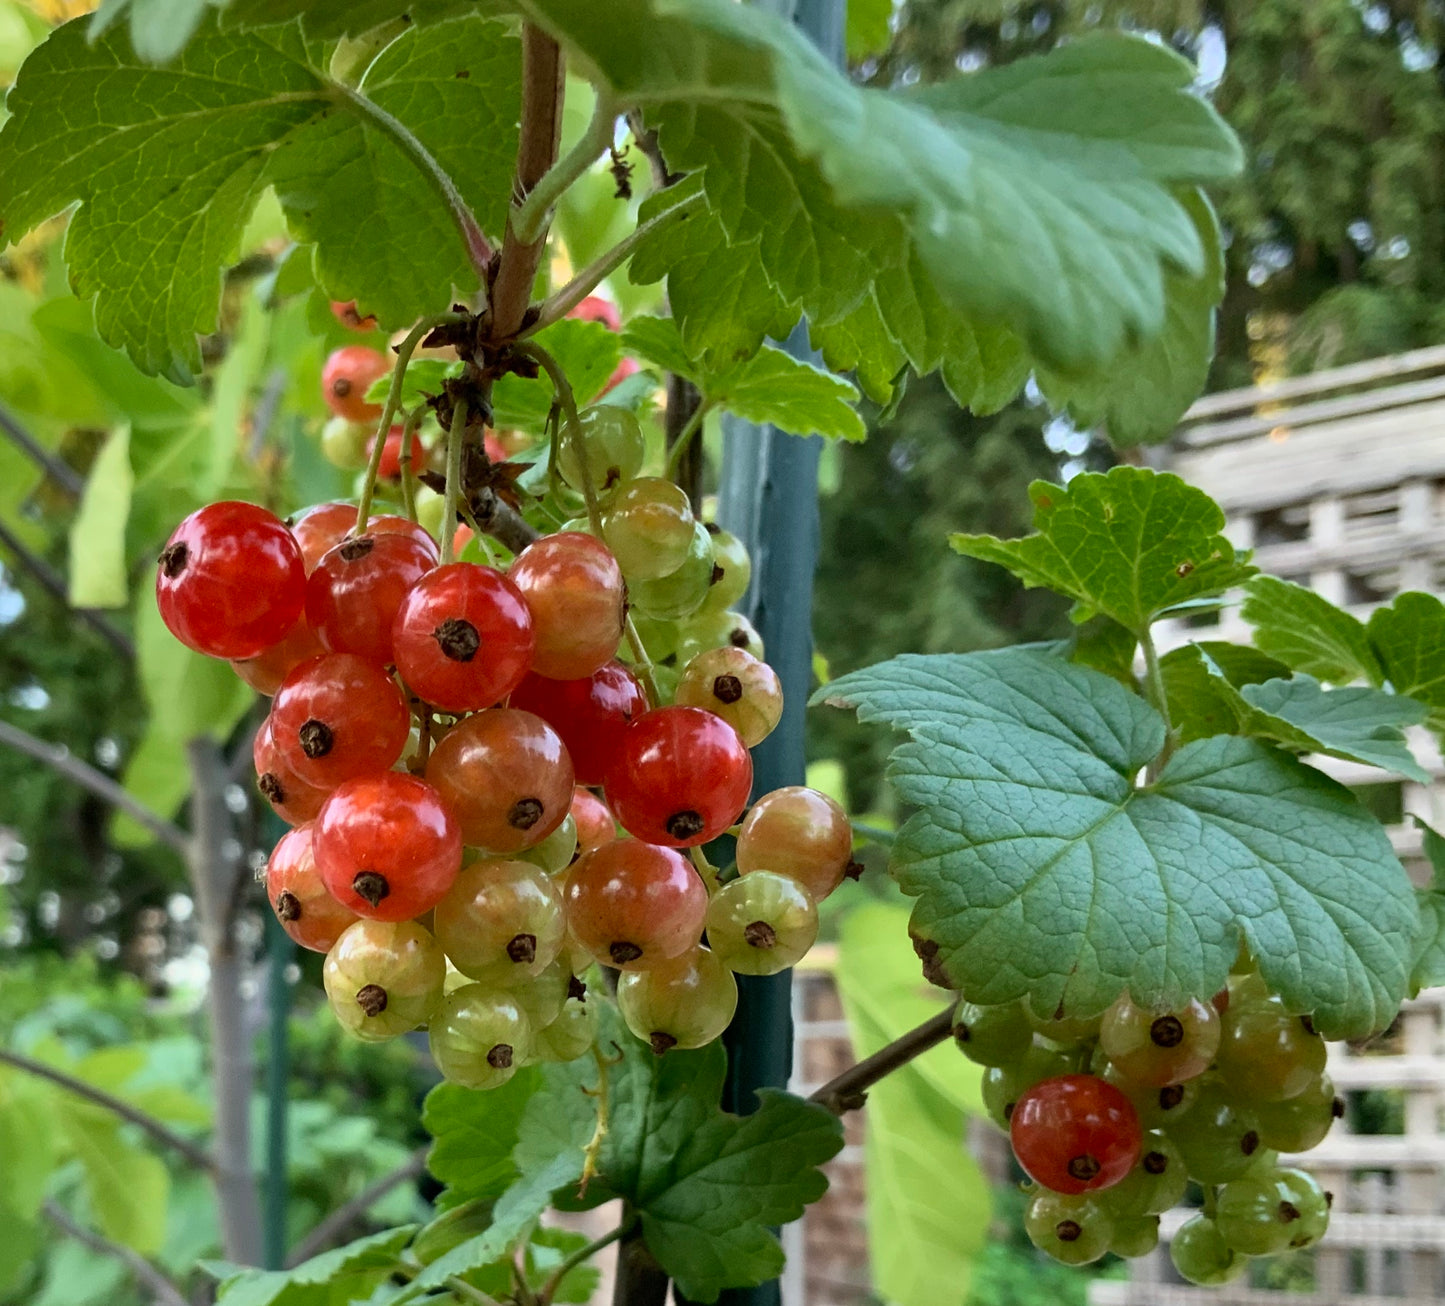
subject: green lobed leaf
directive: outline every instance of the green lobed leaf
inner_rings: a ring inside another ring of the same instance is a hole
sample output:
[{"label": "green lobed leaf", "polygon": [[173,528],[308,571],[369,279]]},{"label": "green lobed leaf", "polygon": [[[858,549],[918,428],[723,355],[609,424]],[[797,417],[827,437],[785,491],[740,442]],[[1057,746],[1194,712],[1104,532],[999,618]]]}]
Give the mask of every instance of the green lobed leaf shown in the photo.
[{"label": "green lobed leaf", "polygon": [[58,1143],[51,1106],[52,1090],[20,1072],[7,1068],[0,1072],[0,1156],[4,1157],[5,1184],[0,1191],[0,1209],[6,1218],[17,1221],[32,1220],[39,1212],[58,1159]]},{"label": "green lobed leaf", "polygon": [[93,464],[69,533],[69,603],[78,608],[124,608],[129,600],[125,532],[134,481],[130,461],[130,431],[127,423],[113,429]]},{"label": "green lobed leaf", "polygon": [[[463,364],[459,361],[430,358],[413,358],[405,371],[398,407],[405,411],[424,399],[441,394],[445,380],[461,374]],[[384,404],[389,394],[392,378],[388,373],[372,383],[365,395],[367,403]]]},{"label": "green lobed leaf", "polygon": [[1417,816],[1412,816],[1413,821],[1422,834],[1422,847],[1432,869],[1432,878],[1429,887],[1414,890],[1420,914],[1418,930],[1414,941],[1410,979],[1410,995],[1415,996],[1424,988],[1437,986],[1445,982],[1445,838]]},{"label": "green lobed leaf", "polygon": [[908,731],[913,738],[894,752],[888,775],[901,798],[921,810],[899,831],[891,870],[906,893],[918,898],[910,926],[916,938],[935,946],[942,970],[974,1001],[996,1004],[1026,996],[1041,1015],[1098,1013],[1123,991],[1165,1007],[1217,992],[1244,940],[1272,988],[1330,1038],[1362,1036],[1389,1023],[1404,991],[1417,916],[1409,883],[1382,828],[1343,787],[1294,758],[1257,741],[1223,736],[1185,744],[1152,783],[1136,789],[1134,780],[1164,745],[1164,724],[1152,707],[1106,676],[1038,652],[1014,650],[966,655],[904,656],[836,680],[814,697]]},{"label": "green lobed leaf", "polygon": [[370,1235],[311,1258],[288,1271],[265,1271],[236,1266],[227,1262],[203,1261],[200,1268],[219,1280],[218,1300],[228,1306],[324,1306],[328,1302],[364,1301],[380,1281],[398,1267],[402,1251],[419,1228],[413,1223]]},{"label": "green lobed leaf", "polygon": [[1429,709],[1428,725],[1438,734],[1445,734],[1445,605],[1433,595],[1420,592],[1407,592],[1397,596],[1391,605],[1377,609],[1369,618],[1368,633],[1385,678],[1398,693],[1409,695],[1423,702]]},{"label": "green lobed leaf", "polygon": [[116,1117],[86,1104],[56,1100],[53,1112],[64,1140],[83,1167],[91,1209],[102,1233],[109,1239],[146,1255],[159,1251],[165,1241],[169,1176],[162,1160],[128,1141],[122,1134]]},{"label": "green lobed leaf", "polygon": [[410,21],[419,24],[440,22],[461,13],[496,10],[499,6],[474,0],[427,0],[420,4],[399,3],[395,0],[299,0],[226,0],[221,19],[225,26],[256,27],[291,23],[300,15],[308,35],[314,39],[323,40],[360,35],[405,13]]},{"label": "green lobed leaf", "polygon": [[1254,576],[1246,587],[1242,615],[1254,628],[1254,644],[1262,651],[1296,671],[1307,673],[1327,683],[1345,684],[1359,679],[1378,686],[1385,680],[1364,624],[1310,589],[1270,576]]},{"label": "green lobed leaf", "polygon": [[1172,474],[1119,465],[1109,472],[1079,475],[1063,487],[1039,480],[1031,485],[1035,534],[1009,541],[988,535],[954,534],[949,541],[956,552],[1004,566],[1028,587],[1048,587],[1076,601],[1076,620],[1104,614],[1140,637],[1163,610],[1190,599],[1219,593],[1249,579],[1256,571],[1223,535],[1224,514],[1209,496]]},{"label": "green lobed leaf", "polygon": [[427,1161],[429,1172],[447,1187],[437,1205],[450,1208],[472,1200],[498,1198],[518,1176],[512,1156],[520,1123],[529,1101],[542,1083],[542,1072],[533,1066],[518,1071],[505,1085],[484,1094],[442,1082],[427,1095],[421,1121],[434,1140]]}]

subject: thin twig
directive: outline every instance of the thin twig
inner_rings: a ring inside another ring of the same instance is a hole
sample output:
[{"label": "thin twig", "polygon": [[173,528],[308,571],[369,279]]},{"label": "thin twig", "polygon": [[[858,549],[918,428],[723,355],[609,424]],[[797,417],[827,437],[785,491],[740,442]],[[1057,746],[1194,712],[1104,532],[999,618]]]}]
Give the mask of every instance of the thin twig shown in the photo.
[{"label": "thin twig", "polygon": [[701,430],[706,417],[711,410],[711,405],[705,401],[699,401],[668,450],[664,474],[667,479],[677,479],[677,473],[688,450]]},{"label": "thin twig", "polygon": [[5,1049],[0,1049],[0,1061],[25,1072],[50,1081],[72,1093],[101,1107],[137,1126],[157,1141],[174,1150],[203,1172],[211,1172],[214,1164],[210,1155],[202,1148],[174,1132],[154,1117],[108,1093],[49,1065]]},{"label": "thin twig", "polygon": [[413,1152],[406,1161],[329,1214],[321,1223],[314,1227],[289,1255],[286,1262],[288,1269],[329,1248],[357,1222],[361,1219],[374,1204],[394,1189],[420,1175],[425,1167],[427,1148],[423,1147]]},{"label": "thin twig", "polygon": [[568,1273],[626,1234],[631,1228],[630,1222],[618,1226],[566,1257],[548,1278],[537,1295],[541,1306],[551,1306],[555,1295]]},{"label": "thin twig", "polygon": [[177,1285],[147,1260],[133,1250],[112,1242],[97,1232],[85,1228],[77,1223],[54,1201],[46,1200],[42,1207],[43,1213],[62,1233],[98,1253],[116,1260],[123,1264],[142,1287],[150,1291],[155,1301],[166,1306],[191,1306]]},{"label": "thin twig", "polygon": [[444,506],[440,561],[444,567],[453,561],[461,483],[462,450],[470,408],[467,399],[461,398],[455,402],[447,440],[446,479],[444,491]]},{"label": "thin twig", "polygon": [[184,856],[190,854],[190,840],[183,831],[151,810],[128,793],[117,782],[73,755],[67,748],[38,739],[7,722],[0,721],[0,743],[45,763],[58,773],[73,781],[104,801],[124,811],[160,840]]},{"label": "thin twig", "polygon": [[45,471],[49,477],[69,493],[78,496],[83,492],[84,479],[78,471],[48,451],[4,408],[0,406],[0,427],[16,446]]},{"label": "thin twig", "polygon": [[825,1084],[810,1096],[809,1101],[822,1105],[835,1114],[840,1116],[863,1105],[866,1098],[866,1090],[890,1073],[940,1043],[950,1035],[954,1021],[953,1007],[948,1007]]},{"label": "thin twig", "polygon": [[553,206],[573,183],[577,181],[613,143],[617,112],[615,104],[609,93],[598,88],[593,115],[583,135],[569,152],[532,185],[521,202],[513,208],[510,224],[519,241],[528,245],[546,233]]}]

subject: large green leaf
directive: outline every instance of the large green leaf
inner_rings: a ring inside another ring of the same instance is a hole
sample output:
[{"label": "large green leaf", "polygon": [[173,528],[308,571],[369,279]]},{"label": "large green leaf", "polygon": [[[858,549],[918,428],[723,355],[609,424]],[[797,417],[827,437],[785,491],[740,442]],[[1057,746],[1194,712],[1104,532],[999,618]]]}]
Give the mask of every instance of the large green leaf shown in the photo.
[{"label": "large green leaf", "polygon": [[7,1067],[0,1071],[0,1156],[4,1157],[4,1186],[0,1190],[0,1208],[7,1219],[28,1220],[37,1215],[46,1194],[47,1185],[58,1158],[58,1141],[54,1125],[51,1088]]},{"label": "large green leaf", "polygon": [[124,1138],[115,1116],[86,1104],[57,1098],[54,1110],[61,1134],[84,1169],[91,1208],[102,1232],[111,1240],[145,1254],[159,1251],[165,1239],[169,1177],[163,1161]]},{"label": "large green leaf", "polygon": [[119,608],[127,606],[129,595],[125,534],[134,480],[130,462],[130,430],[126,424],[113,429],[92,466],[81,499],[80,507],[69,531],[69,602],[79,608]]},{"label": "large green leaf", "polygon": [[1062,486],[1040,481],[1031,484],[1035,534],[1007,541],[990,535],[953,534],[949,541],[958,553],[1003,565],[1029,587],[1047,587],[1075,600],[1077,620],[1105,614],[1139,637],[1159,615],[1182,602],[1218,594],[1249,579],[1256,572],[1223,535],[1224,514],[1209,496],[1172,474],[1121,465],[1106,473],[1081,474]]},{"label": "large green leaf", "polygon": [[1375,685],[1383,684],[1383,674],[1364,625],[1313,591],[1272,576],[1257,576],[1248,583],[1241,615],[1254,627],[1254,642],[1259,649],[1297,671],[1304,672],[1328,683],[1346,684],[1360,679]]},{"label": "large green leaf", "polygon": [[817,697],[910,732],[913,739],[894,752],[888,773],[902,800],[921,809],[898,834],[891,866],[905,892],[917,897],[910,928],[934,947],[944,972],[976,1002],[998,1003],[1026,996],[1040,1013],[1095,1014],[1127,988],[1140,1000],[1169,1006],[1218,991],[1244,940],[1271,986],[1293,1010],[1310,1013],[1327,1037],[1359,1037],[1388,1023],[1404,993],[1417,915],[1408,880],[1382,828],[1343,787],[1294,758],[1253,740],[1219,736],[1186,744],[1151,783],[1136,788],[1136,776],[1160,753],[1166,731],[1155,710],[1109,677],[1037,652],[1013,650],[969,655],[904,656],[833,681]]},{"label": "large green leaf", "polygon": [[1429,887],[1415,890],[1420,913],[1419,926],[1414,942],[1410,980],[1410,992],[1412,997],[1424,988],[1445,984],[1445,838],[1417,816],[1414,821],[1422,834],[1422,848],[1433,870]]},{"label": "large green leaf", "polygon": [[[158,69],[141,62],[118,27],[89,43],[84,19],[61,27],[26,61],[8,100],[12,116],[0,133],[0,218],[12,239],[79,200],[66,243],[72,283],[82,297],[94,296],[101,337],[126,349],[142,369],[183,379],[200,368],[197,335],[216,328],[222,266],[231,258],[261,190],[274,186],[297,238],[317,243],[317,265],[329,295],[359,299],[388,326],[446,306],[453,286],[467,292],[477,285],[461,236],[421,171],[351,98],[310,64],[311,52],[296,26],[224,33],[208,18],[173,66]],[[404,123],[446,169],[483,223],[501,226],[514,153],[519,76],[517,39],[498,24],[468,18],[408,32],[376,59],[362,90],[381,110]]]},{"label": "large green leaf", "polygon": [[422,1123],[434,1140],[428,1158],[428,1170],[447,1187],[437,1205],[450,1208],[475,1199],[496,1199],[518,1178],[512,1155],[520,1123],[531,1097],[541,1085],[542,1071],[531,1067],[520,1070],[506,1084],[483,1095],[453,1084],[441,1083],[428,1094],[424,1105]]},{"label": "large green leaf", "polygon": [[287,1271],[261,1271],[218,1261],[201,1262],[201,1268],[220,1281],[218,1299],[227,1306],[323,1306],[327,1303],[363,1302],[398,1267],[401,1253],[417,1230],[417,1225],[405,1225],[375,1234],[320,1254]]},{"label": "large green leaf", "polygon": [[1398,596],[1391,605],[1377,609],[1370,617],[1368,634],[1386,679],[1398,693],[1409,695],[1425,703],[1429,710],[1429,724],[1432,730],[1445,735],[1445,605],[1433,595],[1420,592],[1408,592]]},{"label": "large green leaf", "polygon": [[[869,1248],[874,1286],[883,1297],[899,1306],[935,1306],[966,1301],[974,1258],[987,1242],[991,1203],[988,1183],[964,1145],[965,1113],[979,1113],[981,1070],[948,1043],[920,1056],[869,1089],[865,1126]],[[857,1056],[869,1056],[940,1008],[940,992],[920,979],[916,959],[906,940],[907,910],[894,905],[866,904],[850,913],[843,924],[836,975]]]},{"label": "large green leaf", "polygon": [[[578,405],[586,405],[603,387],[620,360],[622,347],[618,336],[603,323],[581,319],[569,318],[558,321],[537,334],[534,340],[555,358],[571,385]],[[545,423],[553,401],[553,387],[547,372],[542,372],[535,379],[509,375],[499,379],[492,390],[495,425],[540,433]]]}]

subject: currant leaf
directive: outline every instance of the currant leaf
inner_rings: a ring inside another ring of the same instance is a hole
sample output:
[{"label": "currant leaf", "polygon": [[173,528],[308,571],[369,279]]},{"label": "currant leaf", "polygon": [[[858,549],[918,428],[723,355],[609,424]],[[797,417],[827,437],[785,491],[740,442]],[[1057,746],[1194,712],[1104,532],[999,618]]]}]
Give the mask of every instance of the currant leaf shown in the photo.
[{"label": "currant leaf", "polygon": [[447,1186],[436,1203],[441,1208],[452,1208],[470,1200],[499,1198],[519,1174],[512,1156],[521,1122],[530,1100],[542,1084],[542,1072],[528,1066],[518,1071],[509,1081],[481,1098],[472,1090],[443,1082],[426,1095],[421,1121],[433,1140],[427,1163],[430,1174]]},{"label": "currant leaf", "polygon": [[201,1261],[200,1268],[220,1281],[217,1300],[229,1306],[311,1306],[333,1301],[364,1300],[399,1263],[401,1253],[419,1227],[413,1223],[377,1233],[320,1254],[287,1271],[265,1271],[241,1267],[223,1261]]},{"label": "currant leaf", "polygon": [[1063,487],[1039,480],[1029,487],[1034,507],[1034,534],[1007,542],[991,535],[954,534],[949,541],[956,552],[1004,566],[1029,587],[1046,586],[1075,600],[1077,621],[1103,613],[1140,637],[1163,611],[1194,598],[1218,594],[1249,579],[1257,570],[1224,538],[1224,514],[1208,495],[1171,474],[1120,465],[1109,472],[1079,475]]},{"label": "currant leaf", "polygon": [[1429,709],[1428,725],[1438,734],[1445,734],[1445,605],[1433,595],[1420,592],[1408,592],[1398,596],[1391,605],[1377,609],[1370,617],[1368,632],[1385,677],[1398,693],[1411,695],[1426,704]]},{"label": "currant leaf", "polygon": [[1219,736],[1187,744],[1173,756],[1153,783],[1137,788],[1134,779],[1164,745],[1164,724],[1153,708],[1108,677],[1035,651],[901,657],[833,681],[814,697],[907,730],[913,738],[893,753],[889,775],[901,798],[921,809],[899,833],[891,867],[905,892],[916,897],[911,930],[936,950],[936,962],[973,1001],[988,1004],[1029,997],[1036,1010],[1084,1016],[1100,1012],[1122,991],[1168,1008],[1223,986],[1241,940],[1248,942],[1266,980],[1293,1010],[1310,1012],[1326,1037],[1358,1037],[1389,1022],[1404,991],[1417,915],[1409,882],[1380,826],[1343,787],[1292,757],[1253,740]]},{"label": "currant leaf", "polygon": [[1423,850],[1433,869],[1430,886],[1415,891],[1420,914],[1418,931],[1415,937],[1410,978],[1411,997],[1423,989],[1445,983],[1445,838],[1416,815],[1412,819],[1421,832]]},{"label": "currant leaf", "polygon": [[1347,684],[1360,679],[1378,687],[1385,679],[1365,625],[1312,590],[1271,576],[1257,576],[1248,583],[1241,616],[1254,627],[1254,642],[1258,649],[1294,669],[1330,683]]}]

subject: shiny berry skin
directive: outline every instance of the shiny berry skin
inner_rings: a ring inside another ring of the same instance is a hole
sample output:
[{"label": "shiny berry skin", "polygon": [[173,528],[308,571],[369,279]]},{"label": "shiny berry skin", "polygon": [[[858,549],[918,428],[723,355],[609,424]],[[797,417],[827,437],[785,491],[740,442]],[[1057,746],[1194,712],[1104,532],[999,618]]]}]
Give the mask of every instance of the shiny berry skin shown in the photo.
[{"label": "shiny berry skin", "polygon": [[323,398],[333,414],[358,422],[373,420],[381,415],[382,405],[365,402],[365,394],[376,380],[390,373],[391,367],[387,359],[378,351],[362,345],[348,345],[333,351],[324,364],[321,378]]},{"label": "shiny berry skin", "polygon": [[632,720],[647,710],[646,696],[636,677],[622,664],[613,660],[585,679],[553,680],[529,673],[512,695],[509,706],[531,712],[549,723],[561,737],[572,760],[576,782],[583,785],[601,785],[608,764],[618,749],[623,731]]},{"label": "shiny berry skin", "polygon": [[1024,1222],[1025,1231],[1035,1247],[1064,1264],[1075,1265],[1087,1264],[1099,1259],[1108,1250],[1114,1234],[1115,1221],[1101,1202],[1091,1196],[1069,1195],[1043,1190],[1032,1195],[1025,1209]]},{"label": "shiny berry skin", "polygon": [[735,855],[740,873],[766,869],[790,875],[806,887],[818,903],[829,895],[854,865],[852,861],[853,838],[851,825],[840,804],[819,791],[801,786],[787,786],[764,795],[750,809],[740,831]]},{"label": "shiny berry skin", "polygon": [[347,538],[324,556],[307,582],[306,603],[307,617],[322,643],[334,652],[353,653],[384,665],[394,662],[393,629],[397,613],[408,591],[435,565],[435,555],[412,537],[398,534],[368,534]]},{"label": "shiny berry skin", "polygon": [[533,1031],[530,1020],[512,994],[478,983],[461,986],[446,995],[438,1012],[429,1024],[429,1049],[444,1079],[475,1090],[495,1089],[508,1080],[532,1057]]},{"label": "shiny berry skin", "polygon": [[752,570],[750,557],[745,546],[738,537],[709,522],[706,527],[712,539],[714,564],[709,591],[701,609],[701,614],[720,614],[742,599],[748,589]]},{"label": "shiny berry skin", "polygon": [[337,901],[327,890],[316,868],[312,843],[313,826],[307,824],[287,832],[276,844],[266,867],[266,894],[284,931],[301,947],[320,953],[328,952],[343,932],[360,917]]},{"label": "shiny berry skin", "polygon": [[1185,1162],[1178,1148],[1164,1131],[1151,1130],[1144,1133],[1138,1162],[1124,1179],[1109,1189],[1103,1198],[1111,1212],[1120,1217],[1135,1218],[1160,1214],[1173,1208],[1183,1199],[1189,1181]]},{"label": "shiny berry skin", "polygon": [[558,734],[539,717],[513,709],[493,708],[467,718],[451,728],[431,753],[426,774],[460,824],[465,844],[497,854],[509,854],[536,845],[554,831],[570,812],[574,785],[571,761]]},{"label": "shiny berry skin", "polygon": [[277,693],[286,676],[301,663],[326,652],[310,627],[303,613],[282,640],[250,659],[233,659],[231,665],[241,679],[260,694],[270,697]]},{"label": "shiny berry skin", "polygon": [[257,779],[257,787],[279,817],[293,827],[313,820],[330,792],[329,788],[312,785],[301,779],[284,760],[274,740],[272,719],[269,715],[261,724],[253,741],[253,758]]},{"label": "shiny berry skin", "polygon": [[349,653],[327,654],[298,665],[286,678],[274,699],[270,718],[272,735],[279,758],[292,773],[310,785],[329,790],[350,779],[390,768],[402,754],[410,728],[410,716],[405,699],[390,676],[377,664]]},{"label": "shiny berry skin", "polygon": [[317,868],[330,894],[362,917],[395,922],[412,919],[436,907],[451,887],[461,866],[462,844],[457,824],[433,787],[408,773],[387,771],[346,781],[331,794],[315,823],[314,850]]},{"label": "shiny berry skin", "polygon": [[617,753],[609,764],[604,785],[607,800],[619,823],[637,838],[669,847],[693,847],[716,837],[734,823],[745,808],[752,785],[752,759],[735,731],[718,717],[696,708],[675,706],[656,709],[637,718],[624,730]]},{"label": "shiny berry skin", "polygon": [[1252,1101],[1280,1101],[1306,1092],[1323,1074],[1326,1063],[1326,1045],[1306,1019],[1289,1014],[1277,997],[1262,1000],[1232,1001],[1225,1017],[1217,1057],[1219,1069],[1233,1091]]},{"label": "shiny berry skin", "polygon": [[660,1055],[674,1049],[697,1049],[720,1037],[733,1018],[738,1002],[737,983],[732,973],[710,949],[698,946],[673,959],[663,961],[647,970],[626,972],[619,977],[616,994],[619,1010],[632,1033],[649,1043],[655,1053]]},{"label": "shiny berry skin", "polygon": [[752,975],[773,975],[793,965],[807,953],[817,938],[818,910],[807,890],[792,877],[762,870],[734,879],[714,893],[710,900],[706,920],[709,945],[720,961],[735,972]]},{"label": "shiny berry skin", "polygon": [[1191,1177],[1202,1184],[1225,1183],[1241,1177],[1255,1167],[1266,1152],[1260,1137],[1258,1119],[1251,1107],[1233,1100],[1232,1085],[1227,1087],[1210,1076],[1201,1081],[1195,1100],[1184,1115],[1166,1126],[1169,1135],[1181,1152]]},{"label": "shiny berry skin", "polygon": [[404,596],[393,623],[392,642],[397,668],[408,688],[424,701],[447,712],[465,712],[490,707],[516,689],[527,672],[534,646],[531,614],[520,592],[503,574],[491,568],[469,563],[454,563],[425,573]]},{"label": "shiny berry skin", "polygon": [[673,850],[632,839],[618,839],[578,859],[568,874],[564,893],[569,928],[576,942],[600,962],[624,970],[644,970],[663,961],[678,957],[700,942],[708,903],[707,891],[688,859]]},{"label": "shiny berry skin", "polygon": [[368,453],[374,432],[370,424],[351,422],[344,418],[333,416],[325,423],[320,438],[320,445],[323,456],[329,463],[343,470],[360,471],[368,465]]},{"label": "shiny berry skin", "polygon": [[1215,1222],[1202,1215],[1196,1215],[1181,1226],[1171,1241],[1170,1254],[1175,1268],[1187,1282],[1203,1286],[1216,1286],[1238,1278],[1247,1268],[1248,1258],[1232,1249],[1225,1241]]},{"label": "shiny berry skin", "polygon": [[619,492],[602,517],[603,537],[630,583],[656,579],[669,575],[683,565],[693,544],[695,520],[687,494],[671,482],[656,476],[633,480]]},{"label": "shiny berry skin", "polygon": [[[605,499],[638,475],[646,455],[646,441],[637,418],[628,410],[611,405],[600,405],[584,410],[580,417],[580,437],[592,486],[599,496]],[[582,490],[585,482],[582,460],[577,451],[575,438],[565,426],[558,462],[558,469],[564,481],[574,489]]]},{"label": "shiny berry skin", "polygon": [[1122,1092],[1095,1076],[1075,1074],[1048,1079],[1027,1090],[1017,1100],[1010,1117],[1010,1140],[1021,1167],[1037,1182],[1055,1192],[1073,1195],[1107,1188],[1123,1180],[1138,1160],[1143,1135],[1133,1105]]},{"label": "shiny berry skin", "polygon": [[354,300],[352,301],[330,301],[330,310],[338,322],[352,330],[366,332],[374,330],[377,324],[375,316],[362,317]]},{"label": "shiny berry skin", "polygon": [[539,1062],[561,1062],[574,1060],[587,1052],[595,1042],[599,1015],[599,1003],[594,999],[590,1001],[585,994],[581,996],[569,996],[558,1016],[543,1028],[534,1032],[533,1057]]},{"label": "shiny berry skin", "polygon": [[[327,552],[345,539],[355,526],[357,519],[356,505],[333,502],[318,505],[308,510],[293,523],[292,532],[301,548],[307,576],[311,574]],[[400,534],[408,536],[430,550],[434,561],[438,555],[438,545],[424,527],[404,517],[383,514],[369,516],[367,534]]]},{"label": "shiny berry skin", "polygon": [[565,871],[579,854],[575,821],[570,812],[556,829],[539,843],[512,855],[517,859],[530,863],[551,875],[558,875]]},{"label": "shiny berry skin", "polygon": [[981,1083],[981,1097],[990,1117],[1000,1128],[1007,1130],[1017,1102],[1026,1090],[1039,1083],[1070,1072],[1075,1060],[1059,1050],[1034,1044],[1016,1061],[1004,1067],[990,1067],[985,1070]]},{"label": "shiny berry skin", "polygon": [[703,524],[695,522],[690,546],[682,564],[667,575],[655,579],[629,581],[629,603],[637,612],[659,620],[680,620],[698,611],[710,592],[715,565],[712,539]]},{"label": "shiny berry skin", "polygon": [[581,853],[591,852],[617,838],[617,832],[611,812],[603,801],[585,788],[579,787],[575,790],[572,802],[571,813],[576,822],[578,846]]},{"label": "shiny berry skin", "polygon": [[770,667],[743,650],[726,647],[701,653],[688,664],[678,683],[674,703],[705,709],[720,717],[735,729],[747,747],[754,747],[770,734],[780,721],[783,708],[783,696],[778,676]]},{"label": "shiny berry skin", "polygon": [[521,592],[532,612],[536,642],[532,668],[538,675],[565,680],[590,676],[613,658],[623,633],[625,592],[621,570],[605,544],[579,532],[565,531],[539,539],[522,551],[507,574]]},{"label": "shiny berry skin", "polygon": [[952,1033],[956,1044],[966,1057],[980,1065],[994,1067],[1009,1067],[1022,1058],[1033,1047],[1033,1034],[1023,1015],[1022,1004],[1016,1003],[982,1006],[962,1000],[956,1008]]},{"label": "shiny berry skin", "polygon": [[1162,1012],[1136,1006],[1125,993],[1104,1014],[1099,1033],[1099,1046],[1122,1075],[1140,1084],[1156,1088],[1193,1079],[1207,1070],[1218,1050],[1220,1039],[1220,1015],[1211,1003],[1194,1000],[1172,1011]]},{"label": "shiny berry skin", "polygon": [[327,955],[323,968],[323,982],[333,1011],[344,1028],[364,1041],[383,1041],[405,1033],[429,1021],[442,1003],[446,960],[431,933],[413,921],[390,922],[363,919],[346,929]]},{"label": "shiny berry skin", "polygon": [[[404,428],[399,425],[391,428],[385,439],[378,468],[378,477],[395,482],[400,480],[402,475],[402,457]],[[419,435],[413,430],[409,443],[413,475],[425,469],[425,452]],[[374,435],[367,443],[368,461],[374,449]]]},{"label": "shiny berry skin", "polygon": [[699,653],[708,649],[726,646],[741,648],[760,660],[765,658],[764,644],[756,629],[747,618],[740,613],[730,611],[709,612],[704,609],[686,620],[680,630],[675,652],[678,664],[684,666]]},{"label": "shiny berry skin", "polygon": [[1334,1084],[1328,1074],[1322,1076],[1300,1095],[1277,1102],[1251,1102],[1258,1120],[1261,1143],[1266,1147],[1289,1153],[1309,1151],[1321,1143],[1337,1119],[1342,1118],[1346,1110],[1344,1100],[1336,1096]]},{"label": "shiny berry skin", "polygon": [[527,862],[497,859],[473,863],[462,870],[434,913],[435,934],[453,965],[470,978],[493,985],[513,986],[536,977],[555,961],[564,942],[565,922],[560,886],[542,869]]},{"label": "shiny berry skin", "polygon": [[290,531],[275,515],[257,505],[223,500],[195,511],[176,527],[160,556],[156,581],[156,601],[164,623],[179,641],[195,651],[220,659],[252,658],[286,637],[304,608],[305,576],[300,549]]}]

